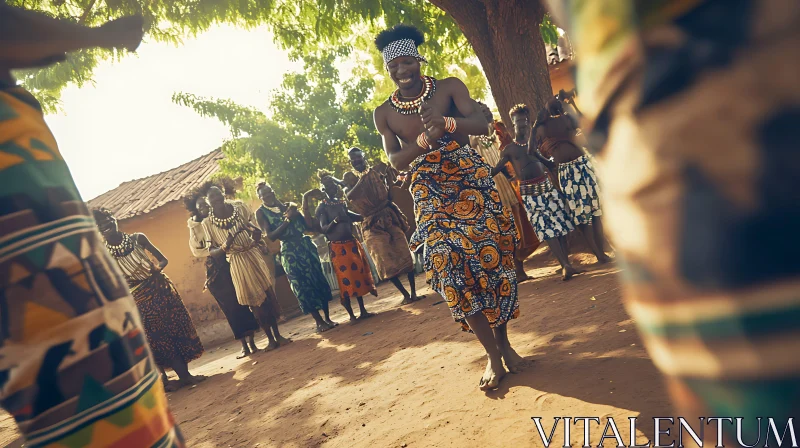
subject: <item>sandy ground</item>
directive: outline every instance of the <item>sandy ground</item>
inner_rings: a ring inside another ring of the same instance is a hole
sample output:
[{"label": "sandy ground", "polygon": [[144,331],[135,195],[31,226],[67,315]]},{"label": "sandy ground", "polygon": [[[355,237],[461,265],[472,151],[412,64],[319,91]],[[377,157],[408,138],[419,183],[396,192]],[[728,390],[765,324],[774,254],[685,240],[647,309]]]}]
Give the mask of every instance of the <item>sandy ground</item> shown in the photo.
[{"label": "sandy ground", "polygon": [[[526,270],[537,279],[519,286],[521,316],[509,325],[510,340],[520,354],[532,362],[524,372],[506,377],[498,390],[484,394],[476,387],[487,361],[475,336],[461,332],[444,303],[426,287],[420,291],[429,297],[410,306],[398,307],[401,298],[390,284],[381,285],[379,298],[368,298],[366,307],[379,315],[351,326],[341,305],[332,301],[332,317],[342,325],[319,336],[312,331],[313,321],[308,315],[282,324],[281,331],[295,340],[288,346],[244,360],[234,359],[241,349],[237,341],[210,350],[190,367],[193,372],[212,376],[201,385],[169,394],[170,404],[191,447],[480,447],[543,446],[531,417],[540,416],[548,433],[555,416],[614,417],[625,443],[629,443],[628,417],[641,416],[640,420],[669,415],[670,409],[661,378],[643,349],[633,323],[622,308],[615,267],[597,268],[588,265],[595,258],[581,253],[571,258],[589,271],[564,284],[558,276],[556,262],[542,249],[526,263]],[[7,415],[0,415],[0,442],[5,446],[18,437],[12,421]],[[636,441],[642,443],[653,438],[652,423],[637,430]],[[576,447],[583,443],[583,423],[571,427],[571,439]],[[596,447],[605,423],[592,425],[591,442]],[[563,427],[556,430],[557,446],[563,445]],[[419,276],[416,283],[424,286],[424,277]],[[266,346],[263,336],[258,345]]]}]

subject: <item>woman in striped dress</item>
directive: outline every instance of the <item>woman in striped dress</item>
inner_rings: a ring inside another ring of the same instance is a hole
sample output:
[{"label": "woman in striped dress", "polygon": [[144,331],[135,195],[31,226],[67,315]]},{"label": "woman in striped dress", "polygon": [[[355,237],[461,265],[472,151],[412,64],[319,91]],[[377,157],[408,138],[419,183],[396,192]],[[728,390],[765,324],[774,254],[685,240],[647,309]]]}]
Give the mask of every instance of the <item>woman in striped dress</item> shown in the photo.
[{"label": "woman in striped dress", "polygon": [[[92,212],[105,241],[106,247],[117,263],[130,289],[140,313],[145,333],[156,363],[161,371],[164,384],[167,391],[176,390],[168,381],[164,369],[172,368],[179,377],[179,387],[195,384],[206,379],[204,376],[192,375],[188,369],[188,363],[203,355],[204,349],[188,312],[185,307],[179,294],[171,280],[162,272],[169,260],[141,233],[129,234],[119,231],[117,221],[108,209],[97,209]],[[158,264],[154,264],[152,258],[156,260]]]},{"label": "woman in striped dress", "polygon": [[266,350],[271,350],[292,341],[279,334],[278,321],[280,310],[273,288],[275,275],[270,272],[262,247],[262,232],[258,227],[250,209],[240,201],[227,201],[220,188],[212,185],[207,191],[207,200],[211,207],[208,217],[203,220],[203,225],[211,246],[216,247],[209,252],[214,256],[219,251],[224,252],[230,264],[232,278],[238,300],[241,305],[249,306],[270,341]]}]

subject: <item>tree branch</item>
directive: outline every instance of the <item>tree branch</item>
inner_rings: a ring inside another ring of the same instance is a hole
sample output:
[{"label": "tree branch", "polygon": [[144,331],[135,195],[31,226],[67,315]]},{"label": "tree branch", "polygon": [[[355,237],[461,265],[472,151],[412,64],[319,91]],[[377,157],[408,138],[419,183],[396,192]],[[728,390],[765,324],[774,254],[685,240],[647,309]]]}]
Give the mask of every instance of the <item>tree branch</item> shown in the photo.
[{"label": "tree branch", "polygon": [[90,13],[96,3],[96,0],[91,0],[90,4],[87,7],[84,11],[80,18],[77,24],[84,25],[89,16]]}]

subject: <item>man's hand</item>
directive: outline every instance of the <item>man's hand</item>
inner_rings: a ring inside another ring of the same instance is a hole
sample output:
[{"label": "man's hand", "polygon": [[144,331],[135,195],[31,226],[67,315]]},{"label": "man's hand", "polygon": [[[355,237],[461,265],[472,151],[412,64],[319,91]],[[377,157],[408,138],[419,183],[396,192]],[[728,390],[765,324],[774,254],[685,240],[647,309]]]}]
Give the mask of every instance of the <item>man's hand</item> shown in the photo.
[{"label": "man's hand", "polygon": [[[443,131],[445,128],[445,122],[444,117],[433,108],[433,106],[426,102],[423,102],[420,107],[420,114],[423,125],[428,132],[429,140],[432,129],[439,128]],[[440,135],[437,139],[442,137]]]},{"label": "man's hand", "polygon": [[321,200],[325,198],[325,194],[319,189],[318,188],[307,191],[303,196],[313,199]]},{"label": "man's hand", "polygon": [[292,219],[300,215],[300,213],[298,210],[296,205],[292,205],[287,209],[286,214],[287,219]]},{"label": "man's hand", "polygon": [[437,126],[426,129],[425,133],[429,143],[433,146],[437,140],[443,137],[446,133],[444,126],[440,127]]},{"label": "man's hand", "polygon": [[102,36],[101,40],[104,47],[111,48],[125,49],[129,51],[135,51],[141,43],[143,36],[144,21],[142,16],[138,15],[128,16],[113,20],[99,27],[96,31]]},{"label": "man's hand", "polygon": [[261,230],[259,229],[253,229],[252,236],[253,240],[257,242],[261,240],[263,235]]}]

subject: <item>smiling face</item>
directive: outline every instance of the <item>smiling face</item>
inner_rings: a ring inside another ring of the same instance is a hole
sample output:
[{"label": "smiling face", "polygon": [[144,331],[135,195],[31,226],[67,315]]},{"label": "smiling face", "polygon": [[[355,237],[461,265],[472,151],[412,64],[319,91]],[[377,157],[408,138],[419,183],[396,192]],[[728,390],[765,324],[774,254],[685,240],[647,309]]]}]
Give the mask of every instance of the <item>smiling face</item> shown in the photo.
[{"label": "smiling face", "polygon": [[196,201],[196,207],[198,216],[202,219],[207,217],[209,215],[210,207],[208,202],[205,197],[199,197]]},{"label": "smiling face", "polygon": [[360,172],[365,171],[367,167],[366,161],[364,157],[364,153],[361,151],[353,151],[348,154],[353,168]]},{"label": "smiling face", "polygon": [[257,193],[259,198],[263,204],[268,205],[274,203],[276,198],[274,191],[270,185],[266,184],[259,186]]},{"label": "smiling face", "polygon": [[102,219],[98,219],[97,222],[98,228],[105,239],[107,239],[111,235],[116,235],[118,232],[118,224],[116,219],[112,216]]},{"label": "smiling face", "polygon": [[338,198],[340,189],[338,185],[331,176],[327,176],[322,179],[321,182],[325,192],[330,198]]},{"label": "smiling face", "polygon": [[422,83],[420,71],[421,68],[420,63],[415,57],[409,56],[401,56],[394,59],[387,64],[387,69],[393,81],[401,91],[418,92],[422,92]]},{"label": "smiling face", "polygon": [[514,128],[515,134],[515,138],[518,142],[523,141],[527,141],[529,134],[531,126],[530,119],[526,114],[519,113],[511,116],[512,121]]},{"label": "smiling face", "polygon": [[213,186],[209,188],[207,194],[207,198],[209,203],[215,210],[219,211],[224,207],[225,199],[223,193],[217,186]]}]

